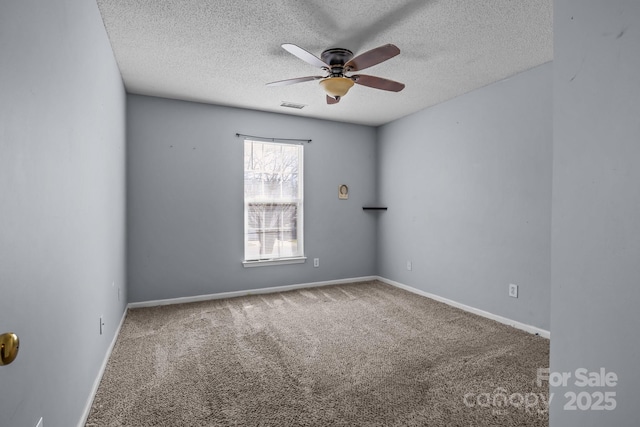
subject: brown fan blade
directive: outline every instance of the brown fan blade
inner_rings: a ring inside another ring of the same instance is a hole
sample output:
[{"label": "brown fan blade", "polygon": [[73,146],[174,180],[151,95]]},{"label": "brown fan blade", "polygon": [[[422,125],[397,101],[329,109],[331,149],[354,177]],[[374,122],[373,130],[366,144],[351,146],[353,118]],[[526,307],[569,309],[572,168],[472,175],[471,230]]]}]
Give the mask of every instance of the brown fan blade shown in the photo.
[{"label": "brown fan blade", "polygon": [[338,97],[334,98],[328,95],[326,95],[326,98],[327,104],[333,105],[331,104],[336,104],[340,101],[340,97]]},{"label": "brown fan blade", "polygon": [[398,47],[392,44],[387,44],[368,51],[352,59],[344,65],[348,71],[359,71],[378,64],[391,58],[399,54],[400,50]]},{"label": "brown fan blade", "polygon": [[327,64],[320,59],[314,55],[296,45],[286,43],[281,45],[282,48],[286,50],[290,53],[308,63],[319,68],[331,68]]},{"label": "brown fan blade", "polygon": [[374,76],[366,75],[356,75],[351,77],[355,83],[373,88],[378,89],[389,91],[398,92],[404,89],[405,85],[401,83],[391,80]]},{"label": "brown fan blade", "polygon": [[320,76],[305,76],[307,77],[302,77],[289,79],[267,83],[266,86],[284,86],[303,82],[322,79],[324,77]]}]

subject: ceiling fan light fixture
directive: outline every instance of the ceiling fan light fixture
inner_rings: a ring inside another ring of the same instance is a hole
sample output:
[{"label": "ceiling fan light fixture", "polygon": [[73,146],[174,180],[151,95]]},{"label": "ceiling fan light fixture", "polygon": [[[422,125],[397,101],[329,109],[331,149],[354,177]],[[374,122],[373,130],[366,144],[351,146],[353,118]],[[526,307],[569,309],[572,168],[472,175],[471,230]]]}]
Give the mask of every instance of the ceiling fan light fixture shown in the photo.
[{"label": "ceiling fan light fixture", "polygon": [[354,84],[353,80],[349,78],[343,77],[330,77],[320,81],[320,84],[328,95],[334,98],[339,97],[343,97]]}]

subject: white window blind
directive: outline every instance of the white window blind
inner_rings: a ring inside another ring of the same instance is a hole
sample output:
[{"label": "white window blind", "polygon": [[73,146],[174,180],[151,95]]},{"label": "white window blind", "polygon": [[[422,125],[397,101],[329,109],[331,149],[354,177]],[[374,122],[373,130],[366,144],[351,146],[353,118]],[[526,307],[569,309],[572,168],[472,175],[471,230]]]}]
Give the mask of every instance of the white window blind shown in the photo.
[{"label": "white window blind", "polygon": [[303,242],[303,146],[294,144],[267,142],[245,139],[244,145],[244,262],[279,261],[304,257]]}]

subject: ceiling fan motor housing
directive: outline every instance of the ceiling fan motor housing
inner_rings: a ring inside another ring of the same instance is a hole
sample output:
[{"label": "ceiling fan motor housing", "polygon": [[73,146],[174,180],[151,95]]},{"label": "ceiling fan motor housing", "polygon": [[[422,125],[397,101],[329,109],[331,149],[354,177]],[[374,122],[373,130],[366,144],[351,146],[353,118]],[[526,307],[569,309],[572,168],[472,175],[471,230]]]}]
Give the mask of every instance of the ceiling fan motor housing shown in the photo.
[{"label": "ceiling fan motor housing", "polygon": [[321,57],[322,61],[331,66],[338,65],[343,65],[353,58],[353,54],[350,50],[342,48],[332,48],[326,50],[322,52]]},{"label": "ceiling fan motor housing", "polygon": [[326,50],[322,52],[321,57],[322,61],[331,67],[326,70],[331,74],[327,77],[345,77],[344,73],[349,71],[345,69],[344,65],[353,58],[353,54],[350,50],[342,48],[332,48]]}]

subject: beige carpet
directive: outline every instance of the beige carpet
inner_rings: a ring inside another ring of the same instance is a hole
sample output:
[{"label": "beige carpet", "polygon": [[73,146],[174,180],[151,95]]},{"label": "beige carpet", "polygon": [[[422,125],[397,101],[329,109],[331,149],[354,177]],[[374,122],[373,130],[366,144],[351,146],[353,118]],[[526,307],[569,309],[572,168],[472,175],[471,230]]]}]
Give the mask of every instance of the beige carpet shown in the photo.
[{"label": "beige carpet", "polygon": [[379,282],[367,282],[195,303],[129,310],[96,396],[86,426],[465,426],[548,426],[547,388],[536,386],[537,368],[548,367],[549,341]]}]

